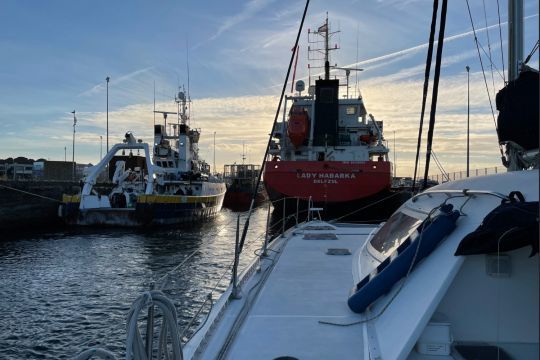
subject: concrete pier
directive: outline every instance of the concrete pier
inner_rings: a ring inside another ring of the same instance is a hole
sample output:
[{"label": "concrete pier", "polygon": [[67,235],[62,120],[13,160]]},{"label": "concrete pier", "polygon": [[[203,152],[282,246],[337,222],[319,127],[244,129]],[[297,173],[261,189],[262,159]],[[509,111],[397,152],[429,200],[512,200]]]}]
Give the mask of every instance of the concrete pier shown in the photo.
[{"label": "concrete pier", "polygon": [[[13,232],[19,231],[23,232],[32,231],[39,231],[42,229],[62,225],[61,221],[58,215],[58,208],[62,198],[62,194],[77,194],[81,191],[79,182],[66,181],[24,180],[22,181],[0,181],[0,241],[1,239],[1,233],[6,231]],[[96,187],[97,191],[102,190],[104,194],[109,192],[104,191],[111,185],[105,184]]]}]

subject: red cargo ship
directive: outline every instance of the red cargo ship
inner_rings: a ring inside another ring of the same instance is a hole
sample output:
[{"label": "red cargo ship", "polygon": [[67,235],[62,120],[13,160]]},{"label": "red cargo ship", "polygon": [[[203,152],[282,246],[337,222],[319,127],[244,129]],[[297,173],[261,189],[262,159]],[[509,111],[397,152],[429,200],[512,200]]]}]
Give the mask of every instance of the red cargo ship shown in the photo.
[{"label": "red cargo ship", "polygon": [[[329,29],[328,18],[325,23],[314,32],[307,33],[311,44],[325,43],[323,50],[310,47],[310,52],[324,53],[325,78],[316,80],[314,86],[309,86],[307,95],[302,95],[305,86],[301,80],[296,83],[296,95],[285,97],[283,122],[277,124],[269,150],[270,158],[266,161],[264,169],[264,182],[269,196],[276,206],[281,206],[279,200],[285,198],[299,198],[305,202],[311,199],[315,205],[333,213],[337,210],[348,211],[383,199],[390,194],[392,174],[392,166],[388,159],[388,148],[384,145],[383,121],[376,121],[372,115],[367,113],[362,97],[358,94],[349,97],[349,76],[351,71],[360,71],[362,69],[330,67],[329,52],[338,48],[329,48],[330,39],[333,34]],[[331,68],[335,71],[345,71],[347,82],[346,95],[340,97],[339,92],[340,85],[339,80],[330,78]],[[386,212],[392,211],[395,206],[390,206]]]}]

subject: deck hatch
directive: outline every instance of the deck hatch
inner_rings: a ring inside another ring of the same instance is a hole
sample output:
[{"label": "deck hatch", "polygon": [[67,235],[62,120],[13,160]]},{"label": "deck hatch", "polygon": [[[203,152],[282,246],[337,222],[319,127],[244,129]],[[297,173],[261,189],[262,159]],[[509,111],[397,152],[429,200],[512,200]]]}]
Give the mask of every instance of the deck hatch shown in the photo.
[{"label": "deck hatch", "polygon": [[329,255],[351,255],[351,251],[349,249],[345,248],[328,248],[326,254]]},{"label": "deck hatch", "polygon": [[336,240],[338,239],[336,235],[333,233],[306,233],[308,234],[304,234],[303,239],[306,240]]},{"label": "deck hatch", "polygon": [[335,228],[331,226],[327,225],[308,225],[303,228],[303,230],[335,230]]}]

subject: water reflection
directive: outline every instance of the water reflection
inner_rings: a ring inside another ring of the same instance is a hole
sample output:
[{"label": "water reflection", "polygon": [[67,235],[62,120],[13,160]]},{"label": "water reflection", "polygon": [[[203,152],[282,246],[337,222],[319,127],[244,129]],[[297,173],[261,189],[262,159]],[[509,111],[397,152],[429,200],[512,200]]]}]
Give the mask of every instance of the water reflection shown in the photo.
[{"label": "water reflection", "polygon": [[[0,321],[3,330],[0,334],[0,353],[7,358],[37,358],[58,359],[71,358],[82,350],[95,346],[106,347],[120,357],[124,356],[125,330],[125,317],[133,300],[143,291],[148,290],[151,284],[171,270],[193,252],[198,251],[182,268],[172,274],[165,291],[176,304],[181,326],[185,326],[210,292],[214,292],[214,300],[227,287],[230,279],[229,269],[233,259],[237,214],[225,210],[210,222],[189,227],[134,231],[127,229],[69,229],[38,235],[15,236],[0,242],[0,284],[3,294],[0,304]],[[253,258],[255,250],[261,246],[267,217],[265,209],[256,209],[253,214],[241,265],[245,266]]]}]

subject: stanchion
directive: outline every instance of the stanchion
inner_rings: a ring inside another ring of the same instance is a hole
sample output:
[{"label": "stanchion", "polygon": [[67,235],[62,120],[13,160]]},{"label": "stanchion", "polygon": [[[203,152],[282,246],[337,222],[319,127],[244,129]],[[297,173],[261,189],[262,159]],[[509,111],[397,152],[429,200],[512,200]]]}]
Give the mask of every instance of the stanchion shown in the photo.
[{"label": "stanchion", "polygon": [[270,218],[271,204],[269,201],[268,205],[267,218],[266,224],[265,239],[263,247],[263,251],[261,255],[263,257],[268,257],[267,248],[269,237],[269,228]]},{"label": "stanchion", "polygon": [[238,215],[237,220],[236,238],[235,243],[235,254],[234,261],[232,278],[233,288],[231,296],[234,299],[240,299],[241,297],[237,284],[237,272],[239,261],[239,255],[240,247],[239,249],[240,244],[239,243],[240,239],[239,235],[240,219],[240,215]]},{"label": "stanchion", "polygon": [[297,197],[296,200],[296,222],[295,227],[298,227],[299,210],[299,197]]},{"label": "stanchion", "polygon": [[281,237],[284,237],[285,228],[285,224],[286,208],[286,197],[284,197],[283,200],[282,223],[282,230]]}]

